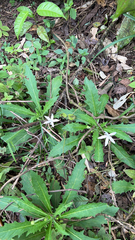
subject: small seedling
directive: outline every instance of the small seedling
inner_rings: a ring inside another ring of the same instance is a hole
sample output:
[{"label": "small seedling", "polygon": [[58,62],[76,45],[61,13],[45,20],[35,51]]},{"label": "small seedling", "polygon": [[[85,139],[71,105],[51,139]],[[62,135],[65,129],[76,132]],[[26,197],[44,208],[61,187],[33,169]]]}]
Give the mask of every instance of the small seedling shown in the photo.
[{"label": "small seedling", "polygon": [[11,30],[6,26],[2,25],[2,21],[0,19],[0,39],[2,36],[3,35],[7,37],[9,36],[8,32],[7,31]]}]

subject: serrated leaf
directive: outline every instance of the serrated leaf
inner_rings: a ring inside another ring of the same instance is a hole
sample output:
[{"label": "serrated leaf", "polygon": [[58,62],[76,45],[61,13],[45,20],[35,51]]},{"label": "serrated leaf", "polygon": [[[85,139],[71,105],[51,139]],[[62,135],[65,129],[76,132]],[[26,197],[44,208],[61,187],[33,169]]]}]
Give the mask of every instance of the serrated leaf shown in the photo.
[{"label": "serrated leaf", "polygon": [[62,226],[64,225],[65,227],[65,224],[61,225],[59,225],[54,219],[53,223],[55,228],[60,234],[68,236],[69,235],[64,229]]},{"label": "serrated leaf", "polygon": [[[51,221],[45,233],[45,236],[47,240],[52,240],[52,221]],[[36,239],[35,238],[35,240],[36,240]]]},{"label": "serrated leaf", "polygon": [[57,209],[56,210],[54,214],[54,217],[58,215],[61,215],[61,213],[66,211],[68,209],[66,208],[72,207],[70,206],[74,203],[70,202],[66,204],[65,203],[61,203]]},{"label": "serrated leaf", "polygon": [[99,130],[97,129],[95,129],[93,133],[92,140],[93,138],[92,145],[92,146],[96,146],[95,145],[98,139],[99,135]]},{"label": "serrated leaf", "polygon": [[25,76],[28,78],[25,78],[25,84],[28,90],[28,92],[30,95],[37,108],[40,113],[41,111],[40,100],[38,96],[39,94],[39,90],[37,88],[37,83],[35,77],[29,67],[26,64],[25,72]]},{"label": "serrated leaf", "polygon": [[[28,240],[37,240],[38,238],[38,240],[45,236],[45,229],[41,230],[40,232],[36,232],[33,234],[28,234],[30,235],[26,236],[27,234],[26,233],[22,234],[19,238],[18,236],[14,237],[14,240],[25,240],[23,239]],[[52,240],[50,239],[48,238],[48,240]]]},{"label": "serrated leaf", "polygon": [[124,163],[132,168],[135,168],[135,162],[129,154],[120,146],[115,143],[116,144],[111,144],[111,149],[121,162],[125,162]]},{"label": "serrated leaf", "polygon": [[131,182],[127,182],[124,180],[120,180],[122,181],[117,181],[112,183],[112,188],[115,193],[115,194],[120,193],[121,195],[121,193],[130,191],[134,190],[135,192],[135,185],[131,184]]},{"label": "serrated leaf", "polygon": [[97,216],[93,219],[90,219],[79,221],[74,222],[73,225],[76,226],[81,227],[85,229],[90,228],[90,229],[94,227],[99,228],[101,228],[102,223],[103,224],[107,224],[107,221],[104,216]]},{"label": "serrated leaf", "polygon": [[101,139],[97,139],[96,143],[95,144],[95,152],[94,156],[95,162],[104,162],[103,156],[104,156],[103,150],[103,146],[100,140]]},{"label": "serrated leaf", "polygon": [[30,29],[33,24],[31,22],[27,21],[25,22],[24,23],[22,29],[20,33],[20,36],[22,36],[26,33],[28,29]]},{"label": "serrated leaf", "polygon": [[23,6],[21,6],[17,8],[18,13],[19,12],[23,12],[28,11],[28,16],[33,18],[34,16],[33,12],[27,7]]},{"label": "serrated leaf", "polygon": [[62,218],[69,218],[67,219],[75,218],[79,218],[79,219],[83,217],[87,217],[94,216],[99,213],[100,213],[107,208],[107,204],[103,203],[90,203],[86,205],[82,205],[75,209],[72,209],[67,212],[66,212],[59,217]]},{"label": "serrated leaf", "polygon": [[85,232],[83,231],[79,232],[81,231],[78,232],[73,229],[73,225],[71,228],[66,228],[67,233],[68,233],[72,240],[83,240],[81,239],[86,240],[92,240],[96,238],[91,238],[87,236],[86,237],[83,233]]},{"label": "serrated leaf", "polygon": [[130,135],[128,135],[124,132],[115,128],[113,128],[114,125],[110,126],[106,127],[108,128],[104,128],[105,131],[110,133],[115,132],[116,132],[115,136],[118,138],[123,139],[121,140],[125,140],[129,142],[132,142],[131,138],[128,136]]},{"label": "serrated leaf", "polygon": [[123,124],[113,125],[113,128],[117,130],[118,129],[122,131],[135,133],[135,124],[125,124],[121,123]]},{"label": "serrated leaf", "polygon": [[63,129],[70,132],[76,133],[78,131],[82,131],[88,127],[85,125],[84,125],[77,123],[73,123],[65,125],[62,129]]},{"label": "serrated leaf", "polygon": [[40,38],[44,41],[49,42],[49,38],[47,33],[44,27],[43,26],[39,26],[37,29],[37,33],[39,37]]},{"label": "serrated leaf", "polygon": [[121,14],[132,11],[135,11],[135,1],[133,0],[127,0],[129,1],[125,0],[118,0],[117,3],[117,8],[115,14],[112,16],[113,20],[113,21],[121,15]]},{"label": "serrated leaf", "polygon": [[[65,186],[66,189],[71,188],[71,189],[75,189],[79,190],[84,179],[84,170],[86,166],[85,167],[84,161],[86,160],[82,159],[81,161],[77,163],[73,171],[72,170],[72,174],[69,178],[68,182]],[[70,202],[71,201],[76,197],[78,196],[77,191],[66,191],[63,197],[63,203],[65,203],[65,204]]]},{"label": "serrated leaf", "polygon": [[62,17],[66,19],[61,10],[57,5],[51,2],[46,2],[42,3],[38,6],[37,11],[37,13],[41,16],[57,17]]},{"label": "serrated leaf", "polygon": [[27,11],[23,11],[25,12],[20,12],[16,19],[14,23],[14,28],[15,34],[17,37],[18,38],[23,26],[24,22],[28,16],[29,12]]},{"label": "serrated leaf", "polygon": [[6,85],[5,85],[2,83],[0,83],[0,92],[9,92],[9,90]]},{"label": "serrated leaf", "polygon": [[[51,200],[51,202],[54,209],[56,209],[57,208],[59,204],[61,199],[60,198],[61,192],[51,192],[51,197],[52,195]],[[50,191],[54,190],[58,190],[61,189],[61,188],[58,181],[54,179],[52,179],[50,185]]]},{"label": "serrated leaf", "polygon": [[105,106],[107,103],[109,99],[109,96],[107,94],[103,94],[100,98],[100,105],[98,111],[99,114],[103,112],[105,108]]},{"label": "serrated leaf", "polygon": [[47,102],[46,103],[43,110],[43,115],[53,106],[57,99],[57,97],[56,97],[49,99],[49,101]]},{"label": "serrated leaf", "polygon": [[32,185],[34,189],[36,194],[39,198],[40,200],[43,204],[47,212],[52,213],[50,202],[50,200],[51,196],[48,193],[47,187],[46,187],[45,183],[42,178],[33,171],[30,172],[31,176]]},{"label": "serrated leaf", "polygon": [[37,231],[38,231],[44,226],[44,222],[39,222],[34,225],[31,225],[31,222],[25,221],[27,222],[20,223],[16,222],[9,224],[5,224],[3,228],[2,226],[0,229],[0,238],[3,240],[8,240],[6,239],[10,240],[15,236],[20,236],[24,233],[27,232],[27,235],[31,233],[33,233],[33,234]]},{"label": "serrated leaf", "polygon": [[131,178],[135,180],[135,170],[128,169],[124,169],[124,172]]},{"label": "serrated leaf", "polygon": [[64,139],[56,145],[53,148],[50,152],[49,157],[60,156],[61,154],[66,152],[70,150],[75,146],[77,146],[78,142],[82,136],[82,134],[77,135],[79,136],[72,136],[68,138]]},{"label": "serrated leaf", "polygon": [[14,112],[21,115],[22,116],[23,115],[25,117],[30,117],[35,115],[36,114],[31,111],[31,110],[21,106],[13,104],[6,104],[2,105],[1,103],[0,107],[3,109],[6,109],[10,111]]},{"label": "serrated leaf", "polygon": [[98,90],[96,88],[95,84],[90,80],[88,80],[87,76],[84,81],[85,87],[85,96],[86,100],[85,101],[88,105],[91,112],[95,116],[99,115],[97,114],[99,109],[100,102],[98,101],[99,99]]},{"label": "serrated leaf", "polygon": [[96,122],[93,118],[86,114],[82,113],[83,114],[79,113],[74,113],[76,117],[77,117],[76,122],[82,122],[86,124],[90,125],[94,126],[92,125],[97,126]]}]

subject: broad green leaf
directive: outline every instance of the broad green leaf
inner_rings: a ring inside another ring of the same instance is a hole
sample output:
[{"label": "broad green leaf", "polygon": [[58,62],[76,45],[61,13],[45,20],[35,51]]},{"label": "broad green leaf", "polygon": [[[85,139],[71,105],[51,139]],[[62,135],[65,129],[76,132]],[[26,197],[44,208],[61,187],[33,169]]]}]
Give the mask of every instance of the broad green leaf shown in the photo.
[{"label": "broad green leaf", "polygon": [[83,231],[79,232],[81,231],[78,232],[73,229],[73,225],[71,228],[66,228],[66,230],[72,240],[93,240],[96,238],[91,238],[87,236],[86,237],[83,233],[85,232]]},{"label": "broad green leaf", "polygon": [[64,229],[62,226],[64,225],[65,228],[65,224],[61,225],[63,224],[59,225],[54,219],[53,223],[55,228],[60,234],[68,236],[69,235]]},{"label": "broad green leaf", "polygon": [[75,20],[76,18],[76,9],[72,8],[70,10],[70,17]]},{"label": "broad green leaf", "polygon": [[99,109],[100,103],[98,100],[99,100],[98,90],[97,90],[95,85],[90,79],[89,81],[87,77],[86,76],[84,81],[85,87],[85,96],[86,100],[85,101],[89,107],[89,108],[91,112],[95,116],[99,115],[97,114]]},{"label": "broad green leaf", "polygon": [[39,90],[37,88],[37,83],[35,77],[29,67],[26,64],[25,72],[25,76],[26,76],[25,80],[25,84],[28,90],[28,92],[30,95],[37,108],[40,113],[41,111],[40,100],[38,96],[39,92]]},{"label": "broad green leaf", "polygon": [[23,6],[21,6],[17,8],[18,13],[19,12],[23,12],[28,11],[28,17],[32,17],[33,19],[34,15],[33,12],[27,7]]},{"label": "broad green leaf", "polygon": [[45,183],[42,178],[33,171],[32,170],[30,174],[31,174],[32,185],[35,191],[35,193],[39,198],[40,200],[43,204],[47,212],[52,213],[50,202],[50,200],[51,196],[48,193],[48,191]]},{"label": "broad green leaf", "polygon": [[47,112],[48,112],[49,109],[53,106],[57,99],[57,97],[52,97],[54,98],[50,98],[48,102],[46,102],[43,110],[43,115]]},{"label": "broad green leaf", "polygon": [[135,185],[131,184],[131,182],[127,182],[124,180],[120,180],[122,181],[116,181],[112,183],[112,188],[115,193],[115,194],[120,193],[121,195],[121,193],[130,191],[134,190],[135,192]]},{"label": "broad green leaf", "polygon": [[73,123],[65,125],[62,129],[66,130],[67,131],[76,133],[78,131],[82,131],[88,127],[85,125],[84,125],[77,123]]},{"label": "broad green leaf", "polygon": [[70,206],[74,204],[71,202],[70,202],[66,204],[65,203],[61,203],[57,209],[56,210],[54,214],[54,217],[58,215],[61,215],[61,213],[66,211],[68,209],[66,208],[72,207]]},{"label": "broad green leaf", "polygon": [[6,32],[4,31],[2,32],[4,36],[8,36],[10,35]]},{"label": "broad green leaf", "polygon": [[[125,16],[121,24],[120,28],[118,32],[117,38],[118,40],[122,38],[123,37],[124,37],[135,34],[135,21],[132,20],[126,17]],[[130,43],[133,38],[128,38],[123,41],[118,42],[117,45],[118,46],[118,50],[121,49],[125,46]]]},{"label": "broad green leaf", "polygon": [[[51,202],[54,209],[56,209],[59,205],[61,199],[60,198],[61,192],[51,192],[51,197],[52,195],[51,200]],[[56,179],[52,179],[50,185],[50,191],[54,190],[58,190],[61,189],[61,188],[58,181]]]},{"label": "broad green leaf", "polygon": [[34,204],[37,206],[40,206],[43,210],[44,208],[44,206],[40,200],[37,195],[36,195],[33,193],[35,192],[32,184],[31,175],[31,174],[32,173],[28,172],[20,177],[22,178],[21,184],[23,185],[22,190],[23,190],[25,191],[27,195],[32,194],[34,194],[34,195],[31,196],[32,202]]},{"label": "broad green leaf", "polygon": [[78,195],[75,199],[74,197],[73,203],[76,208],[82,205],[86,205],[88,202],[88,198],[85,197],[81,195]]},{"label": "broad green leaf", "polygon": [[[35,234],[29,234],[28,237],[26,233],[22,234],[19,238],[18,236],[14,237],[14,240],[37,240],[38,238],[38,240],[45,236],[45,229],[41,230],[39,233],[39,231],[34,233]],[[53,240],[51,239],[47,238],[49,239],[47,240]]]},{"label": "broad green leaf", "polygon": [[5,85],[2,83],[0,83],[0,92],[9,92],[9,90],[6,85]]},{"label": "broad green leaf", "polygon": [[39,26],[37,29],[37,33],[39,37],[40,38],[44,41],[49,42],[49,38],[47,33],[44,27],[43,26]]},{"label": "broad green leaf", "polygon": [[22,29],[20,33],[20,36],[22,36],[26,33],[28,29],[30,29],[33,24],[31,22],[27,21],[25,22],[24,23]]},{"label": "broad green leaf", "polygon": [[77,146],[79,140],[81,139],[82,135],[82,134],[77,135],[79,136],[72,136],[68,138],[64,139],[55,146],[53,148],[50,152],[49,157],[60,156],[61,156],[62,153],[65,153],[70,150],[75,146]]},{"label": "broad green leaf", "polygon": [[103,94],[100,98],[100,107],[99,105],[98,113],[102,113],[104,111],[105,107],[105,106],[107,103],[109,99],[109,96],[107,94]]},{"label": "broad green leaf", "polygon": [[27,221],[25,222],[20,223],[16,222],[9,224],[5,224],[3,228],[2,226],[0,229],[0,238],[3,240],[13,240],[11,239],[15,236],[19,236],[18,237],[22,235],[23,233],[27,232],[27,235],[31,234],[29,233],[33,233],[33,234],[38,231],[42,228],[43,228],[44,224],[44,222],[39,222],[34,225],[30,224],[32,223]]},{"label": "broad green leaf", "polygon": [[[84,179],[84,171],[85,167],[86,167],[84,163],[84,159],[81,160],[81,161],[77,163],[73,171],[72,170],[72,174],[69,178],[68,182],[65,186],[66,189],[70,188],[73,189],[79,190]],[[77,191],[66,191],[63,197],[63,203],[68,203],[74,199],[78,195]]]},{"label": "broad green leaf", "polygon": [[104,162],[103,156],[104,156],[103,150],[103,146],[100,139],[97,139],[96,143],[95,144],[95,152],[94,156],[95,162]]},{"label": "broad green leaf", "polygon": [[92,125],[96,126],[97,125],[95,120],[91,117],[88,115],[84,113],[80,114],[82,113],[74,113],[76,116],[77,117],[76,122],[82,122],[86,124],[90,125],[94,126]]},{"label": "broad green leaf", "polygon": [[14,29],[16,37],[18,38],[23,26],[24,22],[28,16],[29,12],[27,11],[23,11],[25,12],[20,12],[16,19],[14,23]]},{"label": "broad green leaf", "polygon": [[69,218],[67,219],[75,218],[79,218],[79,219],[83,217],[87,217],[94,216],[99,213],[100,213],[104,210],[106,209],[107,205],[106,203],[90,203],[88,204],[79,206],[78,208],[69,210],[70,211],[66,212],[59,217],[62,218]]},{"label": "broad green leaf", "polygon": [[10,30],[7,26],[3,26],[0,28],[4,31],[9,31]]},{"label": "broad green leaf", "polygon": [[112,142],[111,147],[111,149],[120,161],[125,163],[127,165],[131,167],[131,168],[135,168],[135,162],[129,154],[120,146],[115,143],[114,145]]},{"label": "broad green leaf", "polygon": [[113,21],[121,15],[121,14],[132,11],[135,11],[135,1],[133,0],[117,0],[117,8],[115,14],[112,16],[113,20]]},{"label": "broad green leaf", "polygon": [[0,73],[0,78],[2,79],[10,77],[9,76],[9,74],[5,71],[7,70],[1,70]]},{"label": "broad green leaf", "polygon": [[[96,227],[97,228],[101,228],[102,223],[103,224],[107,224],[107,221],[104,216],[100,215],[102,216],[97,216],[93,219],[91,219],[79,221],[74,222],[73,225],[76,226],[84,228],[84,229]],[[70,225],[70,222],[69,223]]]},{"label": "broad green leaf", "polygon": [[30,117],[35,115],[36,114],[31,111],[31,110],[21,106],[13,104],[6,104],[2,105],[1,103],[0,107],[6,109],[15,113],[22,116],[23,115],[25,117]]},{"label": "broad green leaf", "polygon": [[130,139],[129,135],[122,131],[116,128],[113,128],[114,125],[110,126],[106,127],[108,128],[103,128],[106,132],[113,133],[111,132],[116,132],[115,136],[118,138],[123,139],[121,140],[125,140],[129,142],[132,142],[131,137]]},{"label": "broad green leaf", "polygon": [[113,128],[117,130],[118,129],[122,131],[135,133],[135,124],[126,124],[120,123],[122,124],[114,125],[113,124]]},{"label": "broad green leaf", "polygon": [[37,13],[41,16],[57,17],[62,17],[66,19],[59,7],[55,4],[51,2],[46,2],[42,3],[39,5],[37,9]]},{"label": "broad green leaf", "polygon": [[124,172],[131,178],[135,180],[135,170],[127,169],[125,169]]}]

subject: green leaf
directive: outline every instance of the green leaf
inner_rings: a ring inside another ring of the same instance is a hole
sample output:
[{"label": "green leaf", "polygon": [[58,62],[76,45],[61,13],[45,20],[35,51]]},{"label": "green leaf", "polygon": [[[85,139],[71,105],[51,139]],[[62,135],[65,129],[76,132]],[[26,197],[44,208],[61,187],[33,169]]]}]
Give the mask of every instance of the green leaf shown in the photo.
[{"label": "green leaf", "polygon": [[9,90],[6,85],[5,85],[2,83],[0,83],[0,92],[9,92]]},{"label": "green leaf", "polygon": [[30,29],[33,24],[31,22],[27,21],[23,23],[23,25],[22,29],[20,33],[20,36],[22,36],[26,33],[28,29]]},{"label": "green leaf", "polygon": [[16,19],[14,23],[14,28],[15,34],[17,37],[18,38],[23,26],[24,22],[28,16],[29,12],[27,11],[23,11],[25,12],[20,12]]},{"label": "green leaf", "polygon": [[31,111],[31,110],[21,106],[13,104],[5,104],[0,106],[2,109],[6,109],[15,113],[17,113],[17,114],[22,116],[23,115],[25,117],[31,117],[35,115],[36,114]]},{"label": "green leaf", "polygon": [[46,2],[42,3],[39,5],[37,9],[37,13],[41,16],[57,17],[62,17],[66,19],[59,7],[55,4],[51,2]]},{"label": "green leaf", "polygon": [[72,240],[92,240],[96,238],[91,238],[87,236],[86,237],[83,233],[84,231],[79,232],[81,231],[78,232],[73,229],[73,225],[71,228],[66,228],[67,233],[68,233]]},{"label": "green leaf", "polygon": [[90,219],[79,221],[74,222],[74,224],[72,225],[76,226],[81,227],[85,229],[90,228],[90,229],[94,227],[99,228],[101,228],[102,223],[103,224],[107,224],[107,221],[104,216],[98,216],[100,215],[96,216],[94,219]]},{"label": "green leaf", "polygon": [[[63,225],[60,225],[54,220],[53,222],[54,224],[55,229],[61,234],[64,235],[68,236],[69,234],[65,231],[63,227],[62,228]],[[64,223],[64,227],[65,225]]]},{"label": "green leaf", "polygon": [[98,110],[98,113],[102,113],[104,111],[105,107],[105,106],[107,103],[109,99],[109,96],[107,94],[103,94],[100,98],[100,106]]},{"label": "green leaf", "polygon": [[39,198],[40,200],[43,204],[47,212],[52,213],[50,202],[50,200],[51,196],[48,193],[48,191],[45,183],[42,178],[33,171],[31,171],[31,177],[32,185],[35,191],[34,191]]},{"label": "green leaf", "polygon": [[56,145],[53,148],[50,152],[49,157],[59,156],[63,153],[65,153],[70,150],[75,146],[77,146],[78,142],[82,136],[82,134],[77,135],[79,136],[72,136],[68,138],[64,139]]},{"label": "green leaf", "polygon": [[120,193],[121,195],[121,193],[130,191],[134,190],[135,192],[135,185],[131,184],[131,182],[127,182],[124,180],[120,180],[122,181],[117,181],[112,183],[112,188],[115,193],[115,194]]},{"label": "green leaf", "polygon": [[25,84],[28,90],[28,92],[30,95],[37,108],[40,113],[41,111],[40,100],[38,96],[39,92],[39,90],[37,88],[37,83],[35,77],[29,67],[26,64],[25,75],[28,78],[25,78]]},{"label": "green leaf", "polygon": [[53,97],[55,98],[50,98],[48,102],[47,101],[43,109],[43,115],[47,112],[48,112],[49,109],[53,106],[57,99],[57,97]]},{"label": "green leaf", "polygon": [[[47,240],[52,240],[52,221],[51,221],[45,233],[45,236]],[[37,240],[36,238],[35,240]]]},{"label": "green leaf", "polygon": [[113,21],[121,15],[121,14],[132,11],[135,11],[135,1],[133,0],[118,0],[117,3],[117,8],[115,13],[113,16],[112,15]]},{"label": "green leaf", "polygon": [[70,10],[70,17],[75,20],[76,18],[76,9],[72,8]]},{"label": "green leaf", "polygon": [[135,133],[135,124],[125,124],[121,123],[123,124],[113,125],[113,128],[117,130],[118,129],[122,131]]},{"label": "green leaf", "polygon": [[69,218],[67,219],[75,218],[79,218],[79,219],[83,217],[87,217],[94,216],[99,213],[100,213],[104,210],[106,209],[107,205],[108,204],[102,203],[90,203],[86,205],[82,205],[75,209],[72,209],[67,212],[66,212],[59,217],[62,218]]},{"label": "green leaf", "polygon": [[[51,197],[52,195],[51,200],[51,202],[54,209],[58,207],[59,204],[61,199],[60,198],[61,192],[51,192]],[[58,181],[56,179],[52,179],[50,185],[50,190],[52,191],[53,190],[57,190],[61,189],[61,188]]]},{"label": "green leaf", "polygon": [[99,115],[97,114],[99,109],[100,102],[98,101],[99,99],[98,90],[97,90],[95,85],[90,79],[89,81],[87,77],[86,76],[84,81],[85,87],[85,96],[86,100],[85,101],[88,105],[91,112],[95,116]]},{"label": "green leaf", "polygon": [[4,31],[2,32],[4,36],[8,36],[10,35],[6,32]]},{"label": "green leaf", "polygon": [[1,70],[0,73],[0,78],[2,79],[10,77],[9,76],[7,72],[5,71],[7,70]]},{"label": "green leaf", "polygon": [[[14,240],[25,240],[23,239],[28,240],[37,240],[38,238],[38,240],[45,236],[45,229],[41,230],[40,232],[36,232],[33,234],[29,234],[28,237],[26,233],[22,234],[19,238],[18,236],[14,237]],[[48,238],[48,240],[52,240],[50,239]]]},{"label": "green leaf", "polygon": [[19,12],[23,12],[28,11],[28,16],[33,18],[34,16],[33,12],[27,7],[23,6],[21,6],[17,8],[18,13]]},{"label": "green leaf", "polygon": [[2,36],[2,31],[0,29],[0,39]]},{"label": "green leaf", "polygon": [[70,206],[74,203],[70,202],[66,204],[65,203],[61,203],[57,209],[56,210],[54,214],[54,216],[55,218],[58,214],[58,216],[62,214],[61,213],[66,211],[68,209],[66,208],[72,207]]},{"label": "green leaf", "polygon": [[[67,189],[69,188],[79,190],[84,179],[84,171],[85,167],[86,167],[84,163],[84,159],[81,160],[81,161],[77,163],[73,171],[71,176],[69,178],[68,182],[65,186],[66,190]],[[63,203],[68,203],[74,199],[78,195],[77,191],[66,191],[63,197]]]},{"label": "green leaf", "polygon": [[7,26],[3,26],[0,28],[4,31],[9,31],[10,30]]},{"label": "green leaf", "polygon": [[76,122],[82,122],[86,124],[90,125],[94,126],[92,125],[97,126],[96,122],[93,118],[88,115],[84,113],[80,114],[82,113],[74,113],[76,117],[77,117]]},{"label": "green leaf", "polygon": [[116,144],[111,144],[111,149],[121,162],[125,162],[124,163],[132,168],[135,168],[135,162],[127,152],[120,146],[115,143]]},{"label": "green leaf", "polygon": [[43,26],[39,26],[37,29],[37,33],[40,38],[44,41],[49,42],[49,38],[47,33],[44,27]]},{"label": "green leaf", "polygon": [[94,156],[95,162],[104,162],[103,156],[104,156],[103,150],[103,146],[100,139],[97,139],[96,143],[95,144],[95,155]]},{"label": "green leaf", "polygon": [[131,178],[135,180],[135,170],[127,169],[125,169],[124,172]]},{"label": "green leaf", "polygon": [[65,125],[62,129],[66,130],[67,131],[76,133],[78,131],[82,131],[88,127],[85,125],[84,125],[77,123],[73,123]]},{"label": "green leaf", "polygon": [[103,128],[106,132],[113,133],[111,132],[116,132],[115,136],[123,140],[125,140],[129,142],[132,142],[131,138],[128,136],[130,135],[128,135],[124,132],[120,130],[116,129],[118,128],[113,128],[114,125],[110,126],[106,127],[108,128]]},{"label": "green leaf", "polygon": [[[48,97],[49,96],[52,98],[60,96],[59,95],[60,88],[62,84],[62,77],[63,76],[60,75],[56,76],[56,77],[52,79],[51,86],[50,83],[48,84],[46,96]],[[50,95],[51,92],[51,97]]]},{"label": "green leaf", "polygon": [[11,239],[15,236],[20,236],[24,233],[27,232],[27,235],[31,234],[29,233],[33,233],[33,234],[37,231],[38,231],[44,226],[44,222],[39,222],[34,225],[30,224],[32,223],[27,221],[26,222],[20,223],[16,222],[9,224],[5,224],[3,228],[2,226],[0,229],[0,236],[2,240],[13,240]]}]

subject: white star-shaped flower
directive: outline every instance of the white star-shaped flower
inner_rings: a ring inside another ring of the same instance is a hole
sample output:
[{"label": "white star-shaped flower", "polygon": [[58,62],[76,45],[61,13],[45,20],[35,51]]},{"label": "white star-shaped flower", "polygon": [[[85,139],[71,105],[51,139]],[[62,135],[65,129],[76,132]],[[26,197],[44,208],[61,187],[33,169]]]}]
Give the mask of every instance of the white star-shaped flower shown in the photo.
[{"label": "white star-shaped flower", "polygon": [[111,136],[115,135],[116,133],[117,132],[110,133],[110,134],[106,132],[104,132],[105,134],[97,138],[100,139],[105,139],[105,146],[107,146],[109,142],[109,141],[115,144],[115,142],[113,138]]},{"label": "white star-shaped flower", "polygon": [[53,128],[54,126],[54,122],[58,122],[60,120],[56,119],[53,119],[54,115],[53,117],[53,114],[51,114],[51,118],[47,116],[44,117],[49,121],[46,121],[43,123],[52,125]]}]

